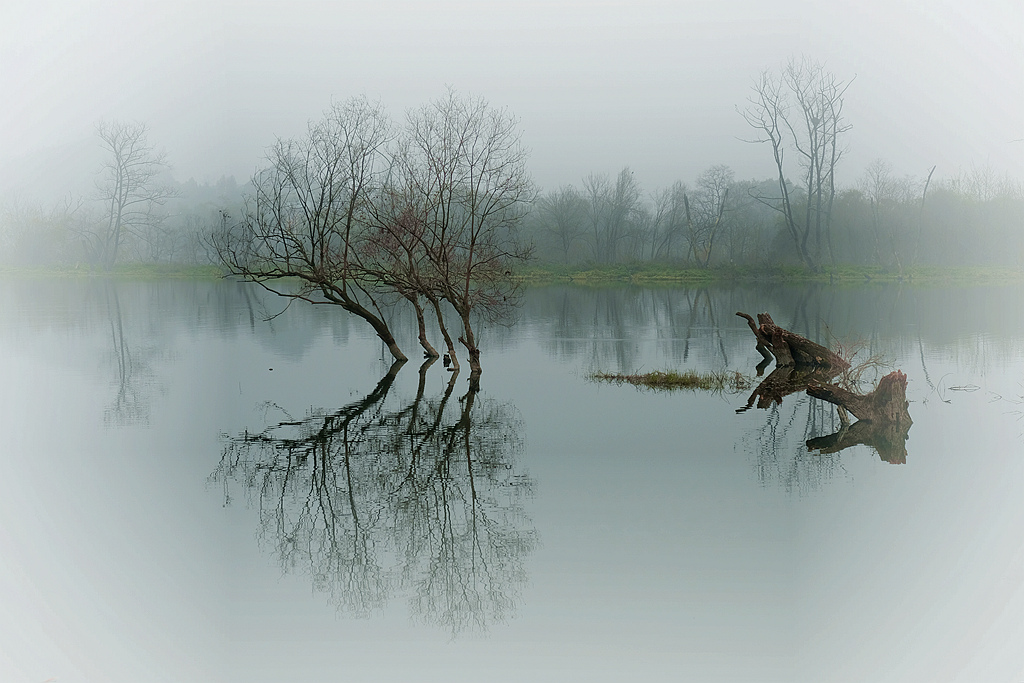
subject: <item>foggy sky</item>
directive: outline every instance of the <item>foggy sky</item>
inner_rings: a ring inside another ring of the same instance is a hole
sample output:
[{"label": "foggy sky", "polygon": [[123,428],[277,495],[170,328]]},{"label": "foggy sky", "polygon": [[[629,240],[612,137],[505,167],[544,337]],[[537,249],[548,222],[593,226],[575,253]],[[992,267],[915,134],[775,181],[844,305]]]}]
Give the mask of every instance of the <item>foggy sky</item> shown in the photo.
[{"label": "foggy sky", "polygon": [[275,136],[297,135],[335,99],[362,93],[382,101],[396,117],[452,87],[509,108],[520,118],[536,181],[547,190],[594,172],[614,173],[627,164],[648,190],[692,177],[711,164],[729,164],[740,178],[769,177],[773,171],[769,149],[741,141],[753,134],[738,114],[759,71],[803,54],[822,61],[842,79],[856,78],[847,95],[847,116],[853,127],[839,182],[852,186],[868,162],[881,156],[900,173],[923,175],[935,164],[939,177],[986,165],[1024,179],[1024,98],[1024,3],[1019,0],[614,0],[455,0],[293,1],[283,2],[192,0],[138,2],[86,0],[4,0],[0,5],[0,199],[47,185],[87,192],[99,157],[95,126],[100,119],[145,120],[153,142],[167,153],[177,179],[215,180],[225,174],[248,179]]}]

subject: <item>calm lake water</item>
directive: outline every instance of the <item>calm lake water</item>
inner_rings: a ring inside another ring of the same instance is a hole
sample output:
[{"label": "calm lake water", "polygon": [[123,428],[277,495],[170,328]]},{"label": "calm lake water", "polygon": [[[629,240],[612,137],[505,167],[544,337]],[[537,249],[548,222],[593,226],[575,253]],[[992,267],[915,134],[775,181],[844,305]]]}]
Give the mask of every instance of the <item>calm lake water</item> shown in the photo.
[{"label": "calm lake water", "polygon": [[[268,323],[262,317],[283,307],[250,287],[230,282],[125,282],[0,280],[0,464],[0,680],[21,682],[536,681],[1023,681],[1024,665],[1024,290],[1018,287],[732,287],[677,289],[547,287],[531,289],[515,327],[484,329],[482,391],[467,395],[466,372],[454,378],[439,364],[390,368],[369,328],[335,310],[295,305]],[[818,340],[861,345],[907,373],[912,424],[903,455],[859,444],[834,454],[808,450],[806,443],[840,428],[834,409],[796,392],[770,408],[741,411],[750,393],[648,392],[590,380],[593,371],[733,370],[752,375],[760,356],[738,311],[771,313],[777,323]],[[416,352],[411,321],[401,322],[406,352]]]}]

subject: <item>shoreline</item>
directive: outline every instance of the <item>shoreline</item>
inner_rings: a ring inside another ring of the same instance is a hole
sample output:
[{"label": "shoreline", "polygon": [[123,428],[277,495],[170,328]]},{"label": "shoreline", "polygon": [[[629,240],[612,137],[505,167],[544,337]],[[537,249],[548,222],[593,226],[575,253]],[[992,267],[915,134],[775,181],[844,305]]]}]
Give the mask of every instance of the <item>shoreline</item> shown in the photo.
[{"label": "shoreline", "polygon": [[[793,266],[751,267],[723,267],[700,269],[648,264],[585,266],[568,267],[560,265],[540,264],[527,267],[514,277],[525,286],[568,284],[587,286],[629,285],[658,286],[754,284],[764,283],[781,284],[872,285],[885,284],[927,285],[936,284],[968,285],[1024,283],[1024,269],[1001,266],[922,266],[905,269],[902,273],[877,266],[840,266],[833,271],[815,273]],[[211,265],[150,264],[123,264],[110,269],[87,266],[64,267],[46,266],[0,266],[0,278],[105,278],[133,280],[188,279],[221,279],[226,277],[222,268]]]}]

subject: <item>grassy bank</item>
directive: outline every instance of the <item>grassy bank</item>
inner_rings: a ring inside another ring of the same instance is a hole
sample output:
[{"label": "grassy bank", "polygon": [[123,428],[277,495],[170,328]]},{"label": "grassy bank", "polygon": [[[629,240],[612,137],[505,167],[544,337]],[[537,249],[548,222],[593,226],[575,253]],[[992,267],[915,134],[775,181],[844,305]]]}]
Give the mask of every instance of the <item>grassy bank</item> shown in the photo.
[{"label": "grassy bank", "polygon": [[647,285],[668,284],[701,284],[741,282],[775,282],[843,284],[898,283],[939,284],[943,283],[964,284],[990,284],[1024,282],[1024,269],[974,266],[943,267],[931,266],[906,269],[902,272],[875,266],[839,266],[835,270],[818,273],[794,266],[754,267],[723,266],[706,269],[688,268],[656,264],[633,264],[590,266],[567,266],[555,264],[536,264],[522,271],[521,276],[526,283],[537,284],[568,282],[579,284],[631,283]]},{"label": "grassy bank", "polygon": [[206,266],[171,264],[120,264],[108,269],[92,266],[0,266],[0,277],[39,278],[90,278],[97,277],[132,280],[191,279],[219,279],[222,275],[221,269],[215,266]]},{"label": "grassy bank", "polygon": [[[754,267],[723,266],[704,269],[646,263],[636,264],[567,266],[556,264],[534,264],[520,271],[517,276],[528,285],[567,283],[598,286],[603,285],[634,284],[651,286],[664,285],[697,285],[731,283],[815,283],[855,285],[878,283],[951,284],[1006,284],[1024,282],[1024,269],[1001,267],[919,267],[905,270],[902,275],[894,270],[870,266],[841,266],[830,272],[816,273],[794,266]],[[0,276],[54,278],[99,277],[150,280],[183,278],[194,279],[219,279],[223,272],[219,267],[175,264],[119,264],[109,269],[93,266],[26,266],[0,265]]]}]

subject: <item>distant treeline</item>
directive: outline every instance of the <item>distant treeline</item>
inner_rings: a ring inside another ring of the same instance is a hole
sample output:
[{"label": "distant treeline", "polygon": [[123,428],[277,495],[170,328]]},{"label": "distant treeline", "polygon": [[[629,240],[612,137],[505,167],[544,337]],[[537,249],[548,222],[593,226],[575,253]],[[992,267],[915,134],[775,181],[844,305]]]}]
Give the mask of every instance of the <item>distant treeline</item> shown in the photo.
[{"label": "distant treeline", "polygon": [[[543,263],[585,266],[651,262],[688,268],[709,268],[725,264],[764,267],[800,264],[778,206],[777,180],[737,180],[729,167],[720,165],[705,170],[691,183],[681,181],[652,193],[641,187],[627,167],[614,176],[593,173],[579,182],[541,193],[523,227],[536,246],[536,259]],[[835,260],[838,265],[874,265],[898,272],[907,267],[969,265],[1024,266],[1024,189],[1019,182],[984,169],[973,169],[939,180],[920,176],[898,175],[889,164],[876,160],[853,186],[838,190],[833,208],[832,238]],[[169,176],[162,179],[169,195],[163,203],[146,207],[145,216],[124,233],[120,262],[206,264],[216,261],[208,251],[208,236],[224,222],[241,216],[248,185],[226,177],[215,183],[175,182]],[[48,206],[10,202],[0,207],[0,263],[65,266],[101,265],[90,236],[105,219],[102,205],[94,199],[67,200]],[[819,244],[825,269],[831,264],[826,243]],[[797,205],[804,200],[797,187],[790,196]]]},{"label": "distant treeline", "polygon": [[[763,71],[755,80],[741,116],[766,154],[770,149],[778,175],[761,180],[737,180],[728,165],[712,165],[691,183],[680,181],[654,192],[641,187],[627,167],[614,176],[593,173],[579,182],[536,194],[529,178],[515,176],[515,218],[469,215],[483,233],[526,233],[540,263],[591,266],[650,263],[690,269],[709,269],[718,266],[796,266],[820,275],[842,266],[874,266],[902,275],[905,269],[921,266],[1024,266],[1024,190],[1021,183],[982,167],[956,173],[933,168],[920,175],[902,175],[881,159],[870,164],[859,179],[841,175],[850,125],[844,114],[845,97],[852,83],[830,72],[824,64],[805,56]],[[174,182],[164,154],[152,148],[145,123],[109,122],[96,127],[106,160],[96,176],[96,191],[88,198],[70,199],[48,207],[10,203],[0,207],[0,262],[51,265],[86,265],[107,268],[123,262],[202,264],[224,261],[212,252],[213,236],[231,226],[259,223],[261,173],[243,186],[228,178],[214,185]],[[309,216],[278,216],[287,233],[308,223],[334,225],[339,207],[347,206],[343,244],[358,242],[373,216],[374,201],[361,204],[358,195],[376,192],[376,204],[395,202],[405,191],[392,185],[403,174],[403,152],[392,151],[379,174],[391,180],[374,188],[347,188],[356,172],[331,160],[330,183],[317,179],[327,211],[309,213],[310,200],[301,202]],[[466,142],[445,128],[438,144],[443,154],[423,167],[438,175],[424,192],[438,207],[456,196],[475,206],[502,206],[510,187],[481,188],[474,178],[497,171],[478,159],[469,161],[466,173],[448,162],[466,152]],[[277,153],[269,152],[265,173],[294,174],[278,140]],[[358,159],[384,153],[394,131],[390,125],[379,149],[356,145]],[[520,143],[516,118],[501,109],[509,137]],[[321,254],[329,254],[340,234],[331,227],[330,240],[317,242]],[[398,213],[387,229],[408,231]],[[304,162],[310,167],[327,162],[314,156]],[[287,204],[284,193],[269,198]],[[418,126],[412,112],[406,126]]]},{"label": "distant treeline", "polygon": [[[176,182],[168,174],[160,179],[162,191],[167,195],[161,203],[147,204],[124,228],[120,241],[118,262],[194,265],[209,265],[216,262],[208,246],[209,235],[223,222],[237,218],[244,204],[245,187],[228,176],[214,183]],[[69,198],[50,205],[32,204],[13,201],[0,206],[0,264],[77,267],[109,265],[109,252],[104,249],[104,241],[96,239],[110,223],[106,202],[94,197],[76,199]]]},{"label": "distant treeline", "polygon": [[[680,181],[667,188],[647,193],[626,167],[615,176],[589,175],[577,185],[567,185],[541,194],[527,220],[527,231],[534,240],[540,262],[583,265],[656,262],[690,268],[707,268],[724,264],[748,266],[798,265],[800,261],[780,210],[779,184],[775,179],[737,180],[729,166],[717,165],[702,172],[692,184]],[[831,265],[874,265],[900,272],[911,266],[979,265],[1024,266],[1024,190],[1020,183],[986,169],[972,169],[941,180],[924,176],[898,175],[888,162],[874,161],[854,185],[837,191],[832,209],[831,250],[825,238],[809,245],[827,270]],[[797,213],[806,203],[806,194],[791,184],[789,197]]]}]

